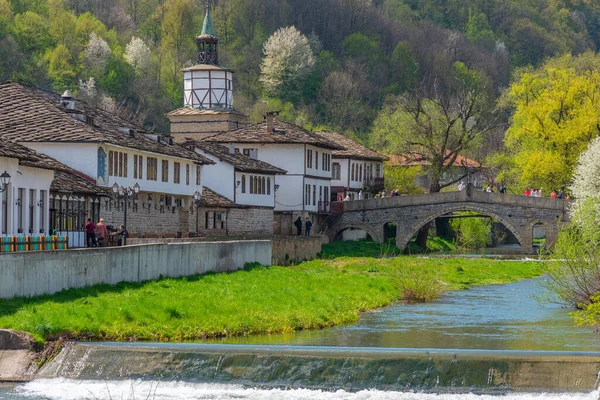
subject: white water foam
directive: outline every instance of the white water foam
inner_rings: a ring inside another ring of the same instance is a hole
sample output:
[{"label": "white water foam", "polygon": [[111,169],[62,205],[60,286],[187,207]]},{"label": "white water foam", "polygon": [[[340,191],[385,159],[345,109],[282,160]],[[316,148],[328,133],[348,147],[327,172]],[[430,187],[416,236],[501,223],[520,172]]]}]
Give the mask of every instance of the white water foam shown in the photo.
[{"label": "white water foam", "polygon": [[248,388],[240,385],[145,381],[137,380],[113,381],[82,381],[63,379],[49,379],[35,381],[16,387],[14,399],[75,400],[169,400],[173,399],[184,400],[206,399],[215,400],[235,399],[264,400],[298,400],[302,399],[321,400],[499,400],[599,400],[599,392],[568,394],[537,393],[521,394],[508,394],[499,396],[468,394],[436,394],[389,392],[374,390],[363,390],[355,393],[339,390],[334,392],[304,389],[266,389]]}]

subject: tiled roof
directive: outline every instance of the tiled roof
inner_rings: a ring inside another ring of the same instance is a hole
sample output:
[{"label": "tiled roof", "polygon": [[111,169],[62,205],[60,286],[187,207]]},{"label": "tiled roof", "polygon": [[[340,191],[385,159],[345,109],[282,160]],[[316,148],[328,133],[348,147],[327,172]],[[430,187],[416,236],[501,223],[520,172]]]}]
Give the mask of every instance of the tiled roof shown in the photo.
[{"label": "tiled roof", "polygon": [[184,144],[188,149],[197,148],[207,153],[209,153],[223,161],[233,165],[237,170],[247,172],[252,172],[270,174],[285,174],[287,171],[262,161],[251,158],[242,154],[231,154],[228,148],[222,145],[215,143],[201,142],[188,139]]},{"label": "tiled roof", "polygon": [[[410,155],[388,155],[389,160],[386,164],[389,166],[407,166],[430,165],[427,161],[419,159],[417,155]],[[462,167],[479,168],[484,167],[481,163],[463,156],[459,154],[453,164],[453,166],[458,167]]]},{"label": "tiled roof", "polygon": [[351,158],[364,160],[383,161],[388,159],[387,157],[339,133],[330,131],[317,131],[316,134],[324,137],[330,141],[335,143],[345,148],[344,150],[334,150],[332,153],[333,156],[339,158]]},{"label": "tiled roof", "polygon": [[182,107],[170,112],[166,115],[167,117],[172,116],[180,116],[209,115],[232,114],[236,114],[240,115],[245,116],[243,113],[234,109],[198,109],[185,106],[187,107]]},{"label": "tiled roof", "polygon": [[50,190],[70,192],[77,194],[91,195],[104,194],[109,193],[104,189],[96,186],[92,178],[83,175],[69,167],[47,156],[30,149],[17,143],[0,140],[0,156],[18,159],[20,165],[36,168],[51,170],[55,171],[54,178],[51,184]]},{"label": "tiled roof", "polygon": [[344,147],[333,143],[322,136],[308,131],[296,125],[273,119],[274,131],[267,132],[266,122],[263,122],[212,136],[202,139],[206,141],[220,143],[243,143],[274,144],[278,143],[285,144],[309,144],[318,147],[335,150],[342,150]]},{"label": "tiled roof", "polygon": [[52,92],[19,83],[6,82],[0,84],[0,136],[11,141],[22,142],[85,142],[104,143],[192,160],[199,163],[212,163],[207,159],[176,144],[170,144],[167,139],[159,143],[145,136],[152,133],[116,115],[92,106],[81,100],[75,100],[75,110],[67,110],[61,103],[61,96]]},{"label": "tiled roof", "polygon": [[200,202],[201,207],[217,207],[232,208],[236,206],[234,203],[225,197],[220,195],[206,187],[203,187],[202,194],[202,198]]}]

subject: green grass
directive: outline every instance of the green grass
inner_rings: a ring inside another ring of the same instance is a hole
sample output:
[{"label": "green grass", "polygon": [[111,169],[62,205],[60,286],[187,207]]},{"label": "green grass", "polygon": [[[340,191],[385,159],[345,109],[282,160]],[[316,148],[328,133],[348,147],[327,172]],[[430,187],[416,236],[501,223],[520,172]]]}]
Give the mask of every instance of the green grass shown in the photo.
[{"label": "green grass", "polygon": [[395,239],[391,239],[388,243],[378,243],[371,240],[349,241],[337,241],[322,245],[321,258],[330,259],[340,257],[376,257],[394,256],[402,254],[402,252],[399,248],[395,246]]},{"label": "green grass", "polygon": [[48,339],[61,335],[76,339],[129,341],[133,340],[180,341],[232,335],[285,332],[302,329],[315,329],[357,321],[362,311],[383,307],[414,293],[416,302],[419,296],[436,296],[438,290],[456,290],[478,285],[510,282],[539,275],[541,271],[539,264],[481,259],[424,259],[408,257],[392,258],[340,258],[333,260],[316,260],[291,267],[270,267],[252,266],[237,272],[205,275],[140,283],[122,283],[114,286],[104,285],[66,291],[50,296],[0,300],[0,327],[32,332],[37,339]]}]

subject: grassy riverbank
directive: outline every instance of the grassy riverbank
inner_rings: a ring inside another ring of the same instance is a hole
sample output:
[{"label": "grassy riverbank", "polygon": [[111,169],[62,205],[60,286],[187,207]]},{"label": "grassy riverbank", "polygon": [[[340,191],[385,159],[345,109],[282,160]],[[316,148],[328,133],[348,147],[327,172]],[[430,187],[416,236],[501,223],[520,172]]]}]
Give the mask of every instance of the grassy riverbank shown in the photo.
[{"label": "grassy riverbank", "polygon": [[542,271],[538,263],[473,259],[428,259],[407,257],[381,259],[369,258],[343,258],[307,262],[291,267],[267,267],[255,266],[233,273],[212,274],[142,283],[123,283],[115,286],[103,285],[63,292],[55,295],[24,299],[0,300],[0,327],[28,331],[41,340],[63,335],[78,339],[126,341],[130,340],[181,341],[228,335],[285,332],[301,329],[314,329],[353,322],[358,319],[360,312],[386,306],[406,296],[435,297],[439,289],[456,290],[467,288],[471,285],[506,283],[539,275]]}]

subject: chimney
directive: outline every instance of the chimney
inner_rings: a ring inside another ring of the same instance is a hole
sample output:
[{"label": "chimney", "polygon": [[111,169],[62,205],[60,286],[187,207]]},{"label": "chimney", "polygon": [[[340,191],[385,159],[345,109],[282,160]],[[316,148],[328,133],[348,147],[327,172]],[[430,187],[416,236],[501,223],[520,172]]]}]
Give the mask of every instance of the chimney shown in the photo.
[{"label": "chimney", "polygon": [[229,148],[229,153],[231,154],[235,154],[235,145],[234,143],[230,143]]},{"label": "chimney", "polygon": [[272,112],[267,112],[265,116],[266,125],[266,129],[267,133],[271,133],[274,132],[274,117],[278,115],[280,111],[270,111]]},{"label": "chimney", "polygon": [[71,93],[69,90],[66,90],[61,97],[61,103],[66,109],[70,110],[74,110],[75,108],[75,103]]}]

